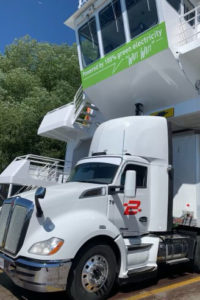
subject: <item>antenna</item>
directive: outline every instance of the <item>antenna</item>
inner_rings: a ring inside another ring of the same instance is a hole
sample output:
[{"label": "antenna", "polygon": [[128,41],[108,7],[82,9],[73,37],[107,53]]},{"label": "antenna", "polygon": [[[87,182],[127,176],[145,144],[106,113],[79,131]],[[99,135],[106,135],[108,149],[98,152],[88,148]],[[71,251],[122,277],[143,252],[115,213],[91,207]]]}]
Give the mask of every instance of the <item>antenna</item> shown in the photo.
[{"label": "antenna", "polygon": [[135,115],[138,116],[143,115],[143,104],[141,103],[136,103],[135,106]]},{"label": "antenna", "polygon": [[123,138],[122,151],[122,155],[124,155],[125,149],[124,150],[125,140],[125,128],[123,131]]}]

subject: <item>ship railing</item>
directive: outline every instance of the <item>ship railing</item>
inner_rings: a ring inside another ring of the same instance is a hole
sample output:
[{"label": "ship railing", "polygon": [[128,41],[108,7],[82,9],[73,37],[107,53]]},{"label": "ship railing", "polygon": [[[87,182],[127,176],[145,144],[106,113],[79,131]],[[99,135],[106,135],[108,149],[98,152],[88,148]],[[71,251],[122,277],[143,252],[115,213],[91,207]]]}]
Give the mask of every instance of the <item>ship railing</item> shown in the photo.
[{"label": "ship railing", "polygon": [[193,9],[187,12],[180,16],[180,20],[179,39],[179,45],[183,46],[184,45],[194,41],[200,38],[200,5],[198,6],[197,6]]},{"label": "ship railing", "polygon": [[84,99],[83,99],[84,97],[83,90],[82,86],[80,86],[76,93],[74,97],[73,103],[75,107],[75,113],[77,113],[77,112],[80,108],[83,103]]},{"label": "ship railing", "polygon": [[95,116],[95,111],[97,111],[98,110],[96,106],[94,104],[90,104],[86,99],[86,97],[83,91],[83,89],[81,85],[74,98],[75,114],[74,119],[74,123],[78,124],[82,127],[90,127],[93,121],[92,120]]},{"label": "ship railing", "polygon": [[94,111],[98,110],[96,106],[92,104],[90,104],[87,100],[87,98],[83,90],[82,86],[80,86],[75,95],[73,101],[67,104],[48,112],[47,115],[54,113],[63,109],[65,109],[70,106],[74,106],[73,111],[71,115],[70,116],[70,120],[69,120],[71,125],[77,124],[81,126],[81,128],[85,127],[89,127],[92,124],[91,119],[95,117]]},{"label": "ship railing", "polygon": [[26,160],[30,162],[30,163],[27,175],[33,178],[44,181],[57,182],[61,183],[65,181],[64,164],[64,160],[51,158],[42,156],[40,156],[29,154],[30,155],[21,156],[16,158],[15,161],[24,160]]}]

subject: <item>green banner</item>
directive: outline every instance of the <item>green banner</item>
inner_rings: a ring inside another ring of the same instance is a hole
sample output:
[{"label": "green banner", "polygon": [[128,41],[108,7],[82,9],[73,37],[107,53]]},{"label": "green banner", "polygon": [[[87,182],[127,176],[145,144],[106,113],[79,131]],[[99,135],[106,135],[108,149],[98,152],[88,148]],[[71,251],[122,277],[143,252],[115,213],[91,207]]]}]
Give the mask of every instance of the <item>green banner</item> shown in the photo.
[{"label": "green banner", "polygon": [[104,57],[81,71],[82,82],[83,90],[99,82],[116,74],[121,71],[134,65],[150,57],[163,50],[168,48],[168,43],[166,29],[164,22],[149,30],[137,38],[134,39]]}]

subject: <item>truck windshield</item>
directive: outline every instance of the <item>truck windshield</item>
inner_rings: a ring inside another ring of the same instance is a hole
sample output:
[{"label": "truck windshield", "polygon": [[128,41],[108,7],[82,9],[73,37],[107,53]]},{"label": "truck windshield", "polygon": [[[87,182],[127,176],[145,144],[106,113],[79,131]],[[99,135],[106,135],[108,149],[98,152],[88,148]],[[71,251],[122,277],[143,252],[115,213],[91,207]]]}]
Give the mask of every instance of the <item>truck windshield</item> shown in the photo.
[{"label": "truck windshield", "polygon": [[107,163],[94,162],[92,163],[85,163],[77,165],[71,174],[68,181],[73,182],[71,181],[80,182],[98,183],[101,184],[108,184],[112,183],[113,180],[118,168],[118,165],[111,164]]}]

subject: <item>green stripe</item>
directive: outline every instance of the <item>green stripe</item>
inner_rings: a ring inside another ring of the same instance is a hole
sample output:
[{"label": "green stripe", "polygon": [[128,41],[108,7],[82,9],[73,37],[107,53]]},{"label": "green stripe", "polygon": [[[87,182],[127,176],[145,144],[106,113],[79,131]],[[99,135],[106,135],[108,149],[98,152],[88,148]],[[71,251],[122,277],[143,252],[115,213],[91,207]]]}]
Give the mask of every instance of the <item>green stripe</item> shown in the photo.
[{"label": "green stripe", "polygon": [[123,70],[132,66],[168,48],[168,44],[165,21],[149,30],[137,38],[132,40],[128,43],[124,45],[113,51],[104,57],[83,70],[81,73],[83,89],[85,89],[118,73]]}]

